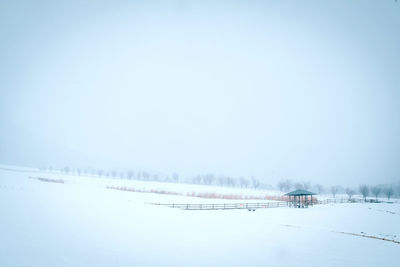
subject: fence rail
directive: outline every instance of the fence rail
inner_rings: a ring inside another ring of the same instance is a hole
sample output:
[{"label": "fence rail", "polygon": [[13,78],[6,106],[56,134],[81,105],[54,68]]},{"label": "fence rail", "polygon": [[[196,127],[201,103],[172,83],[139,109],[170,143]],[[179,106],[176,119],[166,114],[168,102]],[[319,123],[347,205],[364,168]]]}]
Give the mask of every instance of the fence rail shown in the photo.
[{"label": "fence rail", "polygon": [[[195,204],[174,204],[152,203],[145,203],[152,205],[164,206],[172,208],[177,208],[185,210],[219,210],[240,209],[244,209],[253,210],[263,208],[268,208],[291,207],[296,207],[296,205],[290,202],[282,201],[275,202],[267,202],[245,203],[229,203]],[[320,204],[341,203],[353,203],[378,202],[375,200],[369,199],[366,201],[363,199],[354,198],[350,199],[331,199],[317,200],[313,200],[312,204],[316,205]]]},{"label": "fence rail", "polygon": [[315,202],[313,203],[317,204],[321,204],[340,203],[380,203],[384,202],[388,203],[392,203],[393,202],[373,199],[369,198],[370,199],[356,198],[350,198],[352,199],[344,198],[329,198],[331,199],[318,200]]},{"label": "fence rail", "polygon": [[265,202],[261,203],[227,203],[205,204],[170,204],[152,203],[148,203],[146,204],[165,206],[173,208],[177,208],[185,210],[217,210],[240,209],[248,209],[250,210],[262,208],[268,208],[287,207],[289,203],[285,202]]}]

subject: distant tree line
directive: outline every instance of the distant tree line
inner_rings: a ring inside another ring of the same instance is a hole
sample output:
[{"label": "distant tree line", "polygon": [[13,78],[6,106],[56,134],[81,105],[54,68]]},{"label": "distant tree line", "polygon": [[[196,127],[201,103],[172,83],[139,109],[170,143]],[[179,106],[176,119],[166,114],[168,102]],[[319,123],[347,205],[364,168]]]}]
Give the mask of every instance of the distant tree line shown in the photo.
[{"label": "distant tree line", "polygon": [[257,189],[261,189],[261,188],[265,189],[271,187],[269,186],[261,183],[259,179],[258,179],[254,176],[247,178],[243,176],[241,176],[237,178],[229,176],[220,176],[216,177],[214,174],[210,173],[206,174],[201,174],[196,176],[192,178],[192,183],[197,184],[211,185],[215,185],[227,187],[250,188]]},{"label": "distant tree line", "polygon": [[331,194],[334,199],[338,193],[339,194],[346,195],[350,201],[354,195],[361,195],[366,202],[367,197],[373,197],[377,202],[379,197],[384,197],[390,200],[394,196],[400,197],[400,182],[396,184],[387,184],[373,185],[361,184],[356,188],[349,187],[345,187],[338,185],[334,185],[326,187],[320,184],[316,184],[312,185],[308,182],[294,182],[289,179],[284,180],[280,180],[277,184],[277,188],[282,192],[288,192],[292,190],[300,189],[309,190],[319,194]]},{"label": "distant tree line", "polygon": [[226,187],[251,188],[256,189],[269,189],[273,187],[263,183],[254,176],[248,177],[241,176],[237,178],[225,175],[217,176],[215,174],[211,173],[200,174],[188,179],[181,179],[180,175],[176,172],[170,174],[156,173],[145,171],[135,171],[131,170],[123,171],[118,171],[115,169],[107,170],[91,168],[79,168],[73,169],[67,166],[58,169],[51,166],[47,168],[42,168],[42,170],[52,172],[57,172],[71,175],[100,177],[118,179],[120,179],[150,181],[170,182],[179,183],[188,183],[206,185],[214,185]]},{"label": "distant tree line", "polygon": [[[274,189],[273,186],[263,183],[254,176],[246,177],[243,176],[235,177],[223,175],[218,176],[212,173],[198,174],[191,178],[182,179],[180,175],[176,172],[167,174],[156,172],[125,170],[127,171],[119,171],[115,169],[107,170],[97,168],[78,168],[74,169],[67,166],[58,169],[51,166],[44,168],[40,170],[51,172],[56,172],[73,175],[80,175],[105,178],[164,182],[183,183],[187,183],[205,185],[213,185],[227,187],[262,189]],[[384,197],[390,200],[393,196],[400,197],[400,182],[396,184],[374,185],[360,184],[357,188],[345,187],[338,185],[324,186],[320,184],[312,184],[307,181],[293,181],[290,179],[282,179],[277,183],[276,188],[282,192],[287,192],[298,189],[309,190],[319,194],[330,194],[334,199],[338,195],[345,195],[350,200],[356,195],[362,196],[366,201],[368,197],[372,197],[377,201],[379,197]]]}]

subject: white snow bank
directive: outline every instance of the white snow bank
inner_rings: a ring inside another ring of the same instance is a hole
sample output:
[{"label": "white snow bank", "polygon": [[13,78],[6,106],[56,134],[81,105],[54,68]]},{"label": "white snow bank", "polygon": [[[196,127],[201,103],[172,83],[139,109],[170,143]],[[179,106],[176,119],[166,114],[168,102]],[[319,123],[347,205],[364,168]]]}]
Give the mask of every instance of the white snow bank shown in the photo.
[{"label": "white snow bank", "polygon": [[96,179],[89,179],[83,184],[68,177],[65,184],[45,182],[27,178],[33,174],[0,170],[0,266],[188,266],[393,266],[398,266],[398,255],[400,245],[391,242],[342,234],[337,232],[365,233],[376,236],[384,236],[398,240],[400,235],[400,206],[396,204],[335,204],[315,206],[307,209],[278,208],[274,209],[261,209],[251,213],[245,210],[211,211],[190,211],[147,205],[145,201],[164,201],[168,198],[177,202],[186,201],[187,197],[137,193],[108,190]]}]

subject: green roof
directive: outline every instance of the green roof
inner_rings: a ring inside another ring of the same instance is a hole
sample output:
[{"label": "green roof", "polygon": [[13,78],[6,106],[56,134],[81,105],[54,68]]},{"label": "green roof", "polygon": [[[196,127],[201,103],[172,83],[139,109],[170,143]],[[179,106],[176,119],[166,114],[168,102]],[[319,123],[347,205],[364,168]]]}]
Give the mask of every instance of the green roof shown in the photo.
[{"label": "green roof", "polygon": [[298,189],[297,190],[287,193],[284,195],[293,196],[308,195],[315,195],[317,194],[306,190]]}]

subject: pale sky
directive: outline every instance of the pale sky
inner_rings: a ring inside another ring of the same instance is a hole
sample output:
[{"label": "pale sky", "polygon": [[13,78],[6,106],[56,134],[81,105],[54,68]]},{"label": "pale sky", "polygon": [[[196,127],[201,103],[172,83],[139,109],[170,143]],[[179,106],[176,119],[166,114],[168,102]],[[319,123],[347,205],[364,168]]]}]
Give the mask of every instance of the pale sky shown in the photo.
[{"label": "pale sky", "polygon": [[178,171],[183,177],[208,172],[237,176],[255,176],[268,183],[287,178],[330,184],[388,183],[400,180],[400,4],[390,0],[274,1],[183,1],[1,1],[0,8],[0,163],[31,166],[122,168],[166,172]]}]

